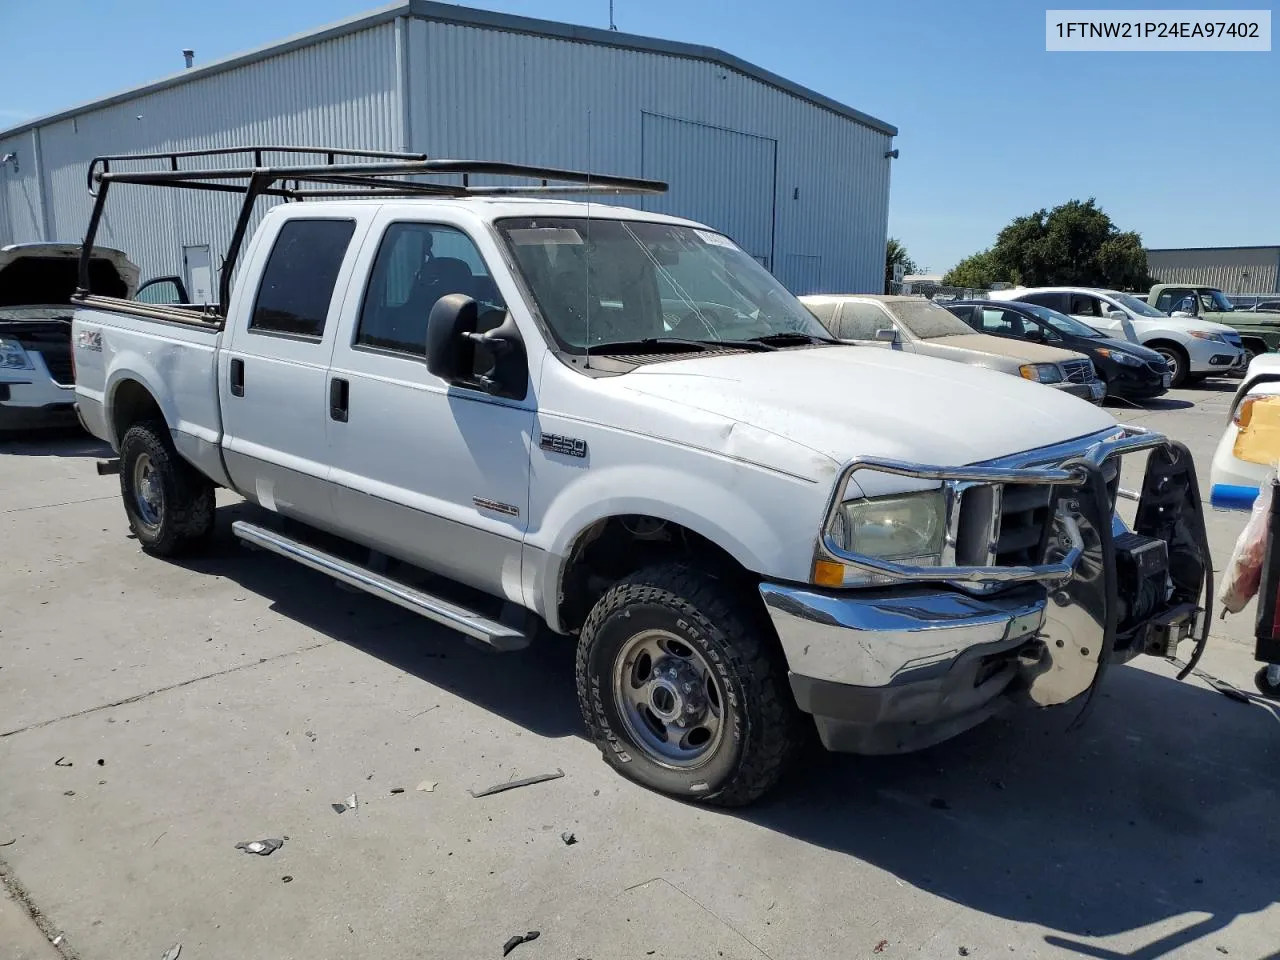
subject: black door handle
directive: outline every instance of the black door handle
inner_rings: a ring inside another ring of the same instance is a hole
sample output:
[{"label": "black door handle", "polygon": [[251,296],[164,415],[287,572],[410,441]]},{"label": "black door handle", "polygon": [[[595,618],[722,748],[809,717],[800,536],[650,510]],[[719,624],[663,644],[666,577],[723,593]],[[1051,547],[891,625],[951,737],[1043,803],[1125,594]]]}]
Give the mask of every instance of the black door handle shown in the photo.
[{"label": "black door handle", "polygon": [[329,396],[330,418],[339,422],[347,422],[349,410],[349,383],[346,379],[336,378],[331,378]]},{"label": "black door handle", "polygon": [[234,358],[230,362],[230,390],[232,395],[238,397],[244,397],[244,363],[242,359]]}]

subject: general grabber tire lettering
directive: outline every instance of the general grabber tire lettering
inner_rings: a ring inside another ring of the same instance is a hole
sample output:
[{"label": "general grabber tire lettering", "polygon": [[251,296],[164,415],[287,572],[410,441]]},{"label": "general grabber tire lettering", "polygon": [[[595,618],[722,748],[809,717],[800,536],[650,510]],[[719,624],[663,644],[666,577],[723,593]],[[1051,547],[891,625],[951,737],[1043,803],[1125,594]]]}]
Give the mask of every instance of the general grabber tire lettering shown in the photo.
[{"label": "general grabber tire lettering", "polygon": [[120,444],[121,469],[120,474],[121,493],[131,529],[145,552],[158,556],[168,557],[190,552],[208,540],[214,528],[215,506],[214,485],[176,452],[167,426],[158,420],[135,423],[127,430]]},{"label": "general grabber tire lettering", "polygon": [[671,795],[727,806],[741,806],[756,800],[775,784],[800,743],[798,713],[788,685],[781,651],[763,614],[739,588],[676,564],[642,570],[620,581],[601,597],[588,616],[577,649],[576,678],[581,711],[590,733],[608,763],[622,775],[645,786]]}]

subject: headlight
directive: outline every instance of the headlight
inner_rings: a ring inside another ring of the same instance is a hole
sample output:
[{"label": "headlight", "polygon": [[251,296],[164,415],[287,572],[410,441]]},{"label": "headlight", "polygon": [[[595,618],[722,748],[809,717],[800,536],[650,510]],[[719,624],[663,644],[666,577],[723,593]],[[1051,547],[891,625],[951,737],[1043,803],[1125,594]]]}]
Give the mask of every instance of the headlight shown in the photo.
[{"label": "headlight", "polygon": [[1109,348],[1100,348],[1096,351],[1099,355],[1122,365],[1137,367],[1143,366],[1143,361],[1134,355]]},{"label": "headlight", "polygon": [[1188,331],[1189,335],[1197,339],[1222,343],[1228,343],[1222,334],[1210,331],[1196,330]]},{"label": "headlight", "polygon": [[841,504],[829,531],[836,543],[846,551],[886,560],[912,560],[918,565],[935,565],[939,562],[944,536],[944,507],[942,491],[933,491],[848,501]]},{"label": "headlight", "polygon": [[31,370],[33,366],[23,346],[18,342],[12,339],[0,338],[0,369],[19,370]]},{"label": "headlight", "polygon": [[1026,364],[1019,367],[1019,374],[1025,379],[1043,383],[1057,383],[1062,382],[1063,378],[1060,368],[1055,364]]}]

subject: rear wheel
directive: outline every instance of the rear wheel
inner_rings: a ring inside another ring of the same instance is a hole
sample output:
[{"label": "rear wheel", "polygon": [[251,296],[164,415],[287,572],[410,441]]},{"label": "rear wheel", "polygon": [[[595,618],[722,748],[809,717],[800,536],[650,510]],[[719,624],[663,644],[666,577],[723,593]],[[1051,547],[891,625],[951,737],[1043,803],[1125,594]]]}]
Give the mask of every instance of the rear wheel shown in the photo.
[{"label": "rear wheel", "polygon": [[733,807],[755,800],[775,784],[798,744],[798,713],[791,696],[780,651],[761,612],[725,583],[675,565],[642,570],[618,583],[597,602],[583,628],[577,654],[577,683],[581,710],[590,733],[608,763],[626,778],[664,793]]},{"label": "rear wheel", "polygon": [[166,424],[156,421],[147,421],[130,426],[120,444],[121,465],[120,476],[122,498],[131,529],[145,552],[160,556],[172,556],[190,551],[208,538],[214,527],[214,485],[176,453]]}]

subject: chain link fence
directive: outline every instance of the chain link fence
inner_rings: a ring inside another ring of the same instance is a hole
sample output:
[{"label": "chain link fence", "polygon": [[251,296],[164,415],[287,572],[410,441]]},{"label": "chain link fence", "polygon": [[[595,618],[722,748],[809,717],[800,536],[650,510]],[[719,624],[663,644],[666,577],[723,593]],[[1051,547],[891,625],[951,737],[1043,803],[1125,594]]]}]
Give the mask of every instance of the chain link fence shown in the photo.
[{"label": "chain link fence", "polygon": [[949,286],[930,282],[914,281],[916,282],[890,282],[888,292],[893,295],[907,295],[923,297],[930,300],[945,301],[985,298],[989,290],[984,288]]}]

